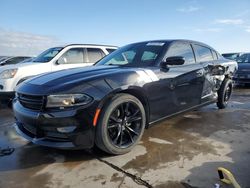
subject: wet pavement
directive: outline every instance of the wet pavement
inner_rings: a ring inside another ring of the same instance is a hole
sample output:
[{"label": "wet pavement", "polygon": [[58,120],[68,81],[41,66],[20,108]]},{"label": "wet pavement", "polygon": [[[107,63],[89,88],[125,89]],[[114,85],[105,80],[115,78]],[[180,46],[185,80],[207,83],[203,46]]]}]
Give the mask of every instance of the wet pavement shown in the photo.
[{"label": "wet pavement", "polygon": [[[142,140],[130,153],[119,156],[110,156],[98,150],[88,151],[65,151],[33,145],[17,135],[13,127],[14,118],[10,109],[4,107],[0,107],[0,148],[12,147],[16,149],[11,155],[0,157],[0,188],[31,188],[35,187],[48,188],[91,187],[95,188],[100,187],[145,187],[147,182],[149,186],[160,188],[213,187],[215,183],[219,183],[224,187],[229,187],[219,181],[217,173],[217,167],[224,167],[232,171],[239,184],[243,187],[250,187],[250,147],[249,143],[250,133],[250,88],[236,88],[228,108],[223,110],[218,110],[216,105],[210,105],[195,111],[183,114],[156,124],[145,131]],[[135,176],[141,178],[141,180],[136,180]]]}]

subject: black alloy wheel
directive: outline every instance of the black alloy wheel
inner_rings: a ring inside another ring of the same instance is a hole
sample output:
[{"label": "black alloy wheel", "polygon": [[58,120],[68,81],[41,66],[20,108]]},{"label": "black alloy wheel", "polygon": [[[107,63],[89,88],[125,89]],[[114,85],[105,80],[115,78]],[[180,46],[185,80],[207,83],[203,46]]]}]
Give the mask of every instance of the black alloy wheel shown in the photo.
[{"label": "black alloy wheel", "polygon": [[141,102],[135,97],[131,95],[127,94],[119,94],[113,98],[110,102],[102,111],[100,119],[98,123],[96,138],[96,143],[99,148],[109,153],[114,154],[121,154],[129,152],[139,141],[144,131],[146,120],[145,111],[143,106]]},{"label": "black alloy wheel", "polygon": [[133,144],[137,139],[142,129],[142,114],[139,107],[134,103],[130,102],[124,102],[115,108],[111,115],[110,115],[107,128],[108,128],[108,132],[109,138],[115,146],[122,148],[124,148],[128,147]]}]

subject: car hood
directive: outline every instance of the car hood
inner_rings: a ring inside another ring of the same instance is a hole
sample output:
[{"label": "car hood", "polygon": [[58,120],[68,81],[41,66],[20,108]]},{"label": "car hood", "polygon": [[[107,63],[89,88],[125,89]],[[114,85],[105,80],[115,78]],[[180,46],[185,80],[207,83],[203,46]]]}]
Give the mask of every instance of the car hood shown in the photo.
[{"label": "car hood", "polygon": [[113,74],[117,72],[122,72],[125,70],[117,66],[90,66],[88,67],[78,68],[74,68],[70,69],[57,71],[55,72],[47,73],[37,76],[32,79],[28,80],[29,81],[25,82],[33,85],[53,86],[57,86],[63,84],[70,84],[84,81],[84,82],[96,79],[112,73]]},{"label": "car hood", "polygon": [[[25,81],[16,88],[17,92],[30,94],[37,95],[46,95],[55,93],[68,92],[73,92],[86,91],[86,88],[91,87],[102,88],[106,83],[108,88],[116,89],[130,85],[141,86],[147,83],[158,80],[155,75],[152,66],[150,70],[146,68],[124,67],[115,66],[111,65],[107,66],[102,65],[100,66],[92,66],[80,68],[76,68],[48,73],[42,74]],[[155,66],[155,69],[159,70],[161,69],[157,69]]]},{"label": "car hood", "polygon": [[5,70],[19,68],[17,66],[13,65],[3,65],[5,66],[0,66],[0,72],[4,71]]},{"label": "car hood", "polygon": [[0,72],[5,71],[3,70],[14,69],[23,68],[28,67],[35,66],[41,63],[25,62],[27,63],[21,63],[9,65],[0,66]]}]

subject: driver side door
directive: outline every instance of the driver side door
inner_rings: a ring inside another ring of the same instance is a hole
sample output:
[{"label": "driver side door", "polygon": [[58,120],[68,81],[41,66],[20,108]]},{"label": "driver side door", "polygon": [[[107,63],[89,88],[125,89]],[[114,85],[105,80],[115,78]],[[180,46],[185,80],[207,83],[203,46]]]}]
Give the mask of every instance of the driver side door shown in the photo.
[{"label": "driver side door", "polygon": [[153,87],[153,94],[158,96],[158,100],[157,103],[152,103],[151,108],[155,110],[155,114],[152,110],[152,121],[183,111],[198,105],[201,103],[201,97],[204,80],[204,73],[203,66],[199,63],[196,62],[193,50],[191,44],[187,42],[174,42],[168,49],[164,58],[165,59],[176,56],[180,56],[184,57],[185,61],[183,65],[168,65],[168,69],[165,71],[158,71],[156,76],[160,79],[157,83],[157,87]]}]

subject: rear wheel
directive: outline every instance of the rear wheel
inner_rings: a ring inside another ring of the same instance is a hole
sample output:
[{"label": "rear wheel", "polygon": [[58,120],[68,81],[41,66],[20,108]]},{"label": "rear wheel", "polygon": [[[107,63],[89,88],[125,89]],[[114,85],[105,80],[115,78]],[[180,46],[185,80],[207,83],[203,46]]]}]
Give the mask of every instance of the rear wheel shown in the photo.
[{"label": "rear wheel", "polygon": [[146,117],[144,108],[141,102],[135,97],[131,95],[127,94],[119,94],[114,97],[111,100],[103,109],[98,122],[96,136],[96,145],[101,149],[111,154],[123,154],[131,151],[134,146],[139,142],[144,131],[145,126],[146,122]]},{"label": "rear wheel", "polygon": [[218,100],[217,105],[219,109],[223,109],[226,108],[226,107],[231,96],[233,86],[232,84],[232,80],[227,78],[222,82],[222,84],[219,90],[218,91]]}]

